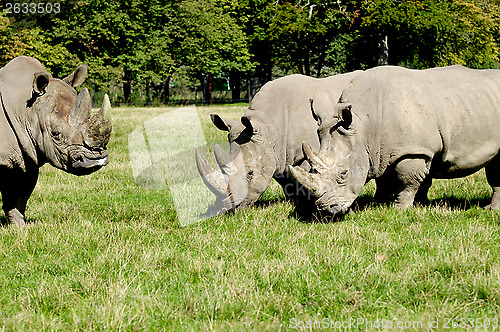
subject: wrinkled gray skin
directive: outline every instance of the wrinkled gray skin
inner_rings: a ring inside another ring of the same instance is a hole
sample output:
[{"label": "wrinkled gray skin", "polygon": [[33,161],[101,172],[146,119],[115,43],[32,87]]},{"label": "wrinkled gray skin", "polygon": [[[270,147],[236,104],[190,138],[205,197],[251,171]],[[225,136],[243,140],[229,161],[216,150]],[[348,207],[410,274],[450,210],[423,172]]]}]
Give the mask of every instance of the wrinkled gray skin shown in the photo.
[{"label": "wrinkled gray skin", "polygon": [[111,124],[103,115],[110,107],[107,95],[100,111],[91,116],[91,100],[87,89],[83,89],[78,96],[74,87],[82,84],[87,75],[87,67],[82,65],[69,76],[61,80],[52,77],[36,59],[22,56],[14,59],[0,70],[0,191],[2,195],[3,206],[8,222],[19,225],[25,224],[24,215],[27,202],[36,184],[40,167],[47,162],[56,167],[72,174],[85,175],[97,170],[108,163],[108,153],[106,149],[111,130]]},{"label": "wrinkled gray skin", "polygon": [[255,96],[244,116],[238,121],[224,119],[215,114],[211,114],[211,120],[218,129],[228,132],[230,147],[229,156],[219,145],[215,146],[214,153],[221,172],[215,171],[197,152],[196,157],[199,172],[206,185],[217,196],[214,212],[219,213],[252,205],[268,187],[273,177],[283,187],[286,197],[295,199],[308,193],[292,181],[288,172],[288,164],[308,168],[301,147],[302,142],[306,142],[312,146],[319,147],[319,141],[316,133],[317,125],[309,109],[310,99],[314,98],[316,102],[326,108],[334,106],[340,97],[341,92],[357,72],[318,79],[300,75],[292,75],[266,83]]},{"label": "wrinkled gray skin", "polygon": [[345,213],[370,179],[375,179],[377,187],[376,200],[387,200],[393,198],[396,205],[405,208],[416,202],[425,203],[432,178],[453,178],[467,176],[485,167],[488,183],[493,187],[493,197],[486,209],[500,210],[500,129],[500,70],[473,70],[458,66],[430,69],[421,71],[387,66],[372,69],[360,74],[349,84],[335,108],[325,109],[312,107],[319,121],[320,150],[318,154],[307,143],[302,146],[314,171],[309,172],[291,166],[292,175],[313,194],[318,209],[334,215]]}]

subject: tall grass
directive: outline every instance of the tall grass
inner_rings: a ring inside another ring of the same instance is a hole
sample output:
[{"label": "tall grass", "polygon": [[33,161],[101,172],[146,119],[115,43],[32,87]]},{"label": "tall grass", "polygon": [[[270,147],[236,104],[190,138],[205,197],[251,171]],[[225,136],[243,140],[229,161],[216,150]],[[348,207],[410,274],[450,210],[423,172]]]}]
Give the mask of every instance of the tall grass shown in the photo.
[{"label": "tall grass", "polygon": [[[279,186],[274,182],[256,206],[233,214],[215,217],[186,227],[180,227],[169,191],[143,188],[135,185],[128,157],[127,136],[135,127],[169,109],[113,109],[114,131],[109,147],[110,164],[98,172],[86,177],[74,177],[48,166],[42,167],[39,182],[28,205],[27,218],[32,221],[26,228],[6,227],[0,229],[0,330],[58,330],[235,330],[320,329],[326,325],[335,327],[334,322],[344,323],[342,330],[377,330],[376,322],[422,322],[422,326],[408,324],[410,330],[430,329],[428,324],[438,321],[440,330],[455,322],[456,331],[467,327],[462,318],[476,319],[474,324],[500,316],[500,282],[499,213],[482,210],[491,194],[482,171],[465,179],[436,181],[431,189],[429,206],[401,210],[371,202],[374,188],[371,183],[366,186],[357,209],[337,223],[312,222],[297,219],[293,205],[285,199]],[[244,111],[244,106],[198,107],[207,141],[225,140],[226,134],[215,129],[210,123],[208,114],[215,112],[236,120]]]}]

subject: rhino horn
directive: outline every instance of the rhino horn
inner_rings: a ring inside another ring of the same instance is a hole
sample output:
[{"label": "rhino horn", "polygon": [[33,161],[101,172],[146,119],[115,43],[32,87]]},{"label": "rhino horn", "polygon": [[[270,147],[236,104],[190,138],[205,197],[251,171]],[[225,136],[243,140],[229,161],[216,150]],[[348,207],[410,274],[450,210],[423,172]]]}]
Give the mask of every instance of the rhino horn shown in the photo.
[{"label": "rhino horn", "polygon": [[236,174],[238,170],[236,164],[230,159],[232,159],[220,145],[216,144],[214,148],[214,154],[217,162],[223,174],[230,176],[232,176]]},{"label": "rhino horn", "polygon": [[90,117],[91,113],[90,113],[92,105],[91,98],[87,88],[85,88],[78,94],[70,112],[69,120],[71,125],[75,127],[79,126],[87,121]]},{"label": "rhino horn", "polygon": [[289,171],[293,178],[310,192],[314,195],[318,192],[320,187],[319,182],[320,181],[319,174],[310,173],[302,168],[297,166],[293,166],[289,165],[288,167]]},{"label": "rhino horn", "polygon": [[202,158],[197,148],[196,150],[196,162],[199,173],[203,181],[208,188],[217,196],[228,196],[228,180],[227,176],[219,172],[215,171],[207,161]]},{"label": "rhino horn", "polygon": [[110,138],[112,127],[111,122],[108,115],[111,109],[109,97],[105,94],[102,105],[98,112],[93,115],[88,121],[86,128],[86,133],[85,138],[88,146],[95,147],[99,147],[106,146]]},{"label": "rhino horn", "polygon": [[304,155],[307,159],[311,165],[312,169],[316,171],[321,174],[326,172],[328,170],[328,166],[324,160],[322,159],[320,155],[313,150],[311,146],[304,142],[302,145],[302,148]]},{"label": "rhino horn", "polygon": [[111,109],[111,106],[109,98],[107,94],[104,95],[104,96],[102,105],[98,112],[93,115],[92,117],[93,121],[101,125],[106,125],[111,122],[108,115]]}]

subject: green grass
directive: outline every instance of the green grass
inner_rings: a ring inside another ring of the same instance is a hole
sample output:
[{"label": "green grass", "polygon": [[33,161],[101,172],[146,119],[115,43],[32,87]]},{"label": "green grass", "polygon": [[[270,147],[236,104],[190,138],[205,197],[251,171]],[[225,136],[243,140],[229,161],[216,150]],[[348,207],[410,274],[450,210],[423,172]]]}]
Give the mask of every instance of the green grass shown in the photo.
[{"label": "green grass", "polygon": [[[127,136],[136,126],[169,110],[164,108],[140,109],[113,109],[114,131],[109,147],[111,164],[87,177],[74,177],[48,166],[42,167],[39,181],[28,207],[27,218],[32,221],[26,228],[6,227],[0,229],[0,330],[38,331],[43,330],[127,330],[286,330],[297,326],[307,328],[308,321],[339,322],[360,319],[367,321],[421,321],[425,331],[428,322],[438,319],[441,330],[446,320],[465,318],[492,319],[500,316],[500,213],[481,209],[491,194],[483,172],[464,179],[435,181],[430,193],[431,205],[404,211],[369,202],[375,187],[370,183],[362,194],[369,203],[335,223],[306,222],[295,218],[293,205],[285,200],[280,188],[275,182],[260,200],[264,203],[231,215],[218,216],[183,228],[177,221],[172,199],[167,191],[146,189],[135,185],[128,157]],[[245,106],[197,107],[208,142],[226,140],[226,134],[215,129],[207,116],[214,112],[236,120],[243,114]],[[376,326],[363,324],[358,329],[377,330]]]}]

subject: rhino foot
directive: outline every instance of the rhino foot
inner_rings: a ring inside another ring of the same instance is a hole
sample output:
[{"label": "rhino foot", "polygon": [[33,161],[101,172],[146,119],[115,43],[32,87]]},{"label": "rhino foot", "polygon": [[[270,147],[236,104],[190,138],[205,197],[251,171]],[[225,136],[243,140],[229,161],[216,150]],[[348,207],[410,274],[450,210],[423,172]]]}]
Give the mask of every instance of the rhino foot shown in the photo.
[{"label": "rhino foot", "polygon": [[496,210],[500,210],[500,203],[496,203],[496,204],[493,202],[483,208],[487,210],[492,210],[492,211]]},{"label": "rhino foot", "polygon": [[26,224],[24,217],[17,209],[16,209],[9,211],[7,214],[8,225],[23,226],[27,225]]}]

